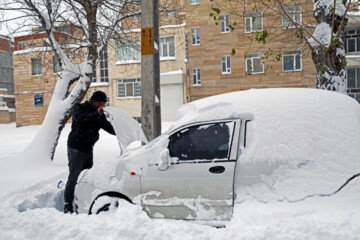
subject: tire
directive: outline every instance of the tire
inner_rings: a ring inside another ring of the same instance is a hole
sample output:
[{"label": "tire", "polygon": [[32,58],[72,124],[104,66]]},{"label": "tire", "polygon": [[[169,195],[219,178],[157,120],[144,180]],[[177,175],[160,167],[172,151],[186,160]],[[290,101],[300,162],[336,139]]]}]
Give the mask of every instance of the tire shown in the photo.
[{"label": "tire", "polygon": [[90,214],[92,213],[95,214],[99,214],[105,212],[115,212],[119,205],[119,203],[123,204],[125,203],[130,204],[130,203],[127,199],[121,198],[123,197],[114,196],[102,195],[104,196],[99,196],[93,203],[91,207]]}]

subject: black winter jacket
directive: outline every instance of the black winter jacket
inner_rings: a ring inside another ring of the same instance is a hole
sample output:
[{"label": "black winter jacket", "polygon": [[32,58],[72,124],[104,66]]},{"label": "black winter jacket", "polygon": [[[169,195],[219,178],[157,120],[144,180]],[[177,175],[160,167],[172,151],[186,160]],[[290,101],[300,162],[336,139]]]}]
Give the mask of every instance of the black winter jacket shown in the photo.
[{"label": "black winter jacket", "polygon": [[111,134],[115,135],[114,129],[111,124],[107,120],[104,114],[100,115],[99,114],[95,105],[93,105],[89,100],[84,103],[80,104],[75,104],[72,109],[72,127],[71,131],[69,135],[67,144],[69,148],[77,149],[83,151],[92,151],[94,145],[99,138],[99,133],[100,127],[106,131]]}]

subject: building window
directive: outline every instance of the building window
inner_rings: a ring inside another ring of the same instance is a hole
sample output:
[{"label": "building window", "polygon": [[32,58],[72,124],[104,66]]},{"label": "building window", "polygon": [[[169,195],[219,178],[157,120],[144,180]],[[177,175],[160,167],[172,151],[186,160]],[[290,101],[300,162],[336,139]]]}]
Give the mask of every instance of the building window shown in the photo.
[{"label": "building window", "polygon": [[345,47],[346,53],[349,53],[360,52],[360,29],[354,30],[356,29],[351,29],[346,31],[345,40]]},{"label": "building window", "polygon": [[100,78],[101,82],[109,82],[108,75],[108,60],[107,51],[107,47],[105,46],[100,53],[99,62],[100,60]]},{"label": "building window", "polygon": [[201,70],[199,69],[194,69],[192,70],[193,80],[193,85],[201,85]]},{"label": "building window", "polygon": [[174,58],[175,56],[175,51],[174,36],[169,36],[165,37],[160,37],[160,57],[163,58]]},{"label": "building window", "polygon": [[32,75],[34,76],[43,74],[42,73],[42,64],[41,59],[31,59],[32,63]]},{"label": "building window", "polygon": [[92,76],[91,82],[96,82],[97,78],[96,77],[96,70],[94,70]]},{"label": "building window", "polygon": [[117,42],[117,62],[126,63],[139,62],[140,60],[140,41],[138,40],[128,40],[125,42]]},{"label": "building window", "polygon": [[350,91],[348,94],[351,97],[355,99],[360,103],[360,92],[356,93],[352,92],[352,90],[357,91],[360,89],[360,68],[349,68],[351,69],[347,69],[347,86]]},{"label": "building window", "polygon": [[283,51],[283,71],[301,71],[302,69],[302,54],[301,50],[293,50],[291,51]]},{"label": "building window", "polygon": [[223,33],[230,32],[229,23],[229,16],[221,16],[220,25],[221,29],[221,33]]},{"label": "building window", "polygon": [[118,96],[119,98],[134,97],[141,97],[141,83],[140,78],[133,78],[131,79],[122,79],[118,80]]},{"label": "building window", "polygon": [[200,28],[193,28],[192,31],[192,45],[200,45]]},{"label": "building window", "polygon": [[199,0],[191,0],[191,5],[195,4],[199,4]]},{"label": "building window", "polygon": [[140,18],[139,19],[139,15],[136,15],[132,17],[132,21],[134,22],[138,22]]},{"label": "building window", "polygon": [[176,16],[175,15],[175,11],[173,10],[169,10],[171,11],[167,11],[166,14],[168,17]]},{"label": "building window", "polygon": [[53,71],[54,73],[58,73],[62,71],[62,70],[59,59],[57,56],[53,56]]},{"label": "building window", "polygon": [[288,18],[286,15],[286,14],[296,23],[301,24],[302,22],[302,10],[301,6],[292,6],[294,7],[290,7],[284,8],[285,10],[282,17],[282,27],[285,28],[294,28],[295,26]]},{"label": "building window", "polygon": [[264,72],[263,53],[256,53],[252,54],[247,54],[246,57],[246,73],[249,74],[255,74],[264,73]]},{"label": "building window", "polygon": [[348,95],[353,98],[360,103],[360,93],[349,93]]},{"label": "building window", "polygon": [[222,56],[222,72],[223,74],[227,74],[231,73],[231,63],[230,56]]},{"label": "building window", "polygon": [[24,50],[25,48],[25,43],[23,42],[19,42],[18,45],[18,50]]},{"label": "building window", "polygon": [[263,25],[262,12],[247,12],[249,13],[245,13],[244,23],[245,27],[245,33],[249,33],[253,32],[262,31],[263,27]]},{"label": "building window", "polygon": [[349,89],[360,88],[360,68],[349,68],[351,69],[347,69],[347,77],[348,87]]}]

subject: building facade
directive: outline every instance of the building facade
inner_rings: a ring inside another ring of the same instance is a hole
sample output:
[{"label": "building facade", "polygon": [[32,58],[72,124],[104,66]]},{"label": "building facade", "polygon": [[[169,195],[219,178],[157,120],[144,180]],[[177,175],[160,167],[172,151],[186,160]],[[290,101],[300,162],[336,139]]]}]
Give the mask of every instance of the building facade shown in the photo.
[{"label": "building facade", "polygon": [[[311,58],[311,53],[303,42],[296,38],[295,27],[283,17],[280,10],[277,14],[260,5],[247,4],[245,5],[239,4],[235,6],[232,1],[220,1],[222,5],[218,6],[214,2],[202,0],[189,0],[190,4],[186,12],[186,27],[189,45],[188,50],[189,72],[187,81],[188,85],[188,100],[192,101],[201,98],[222,93],[253,88],[286,87],[296,87],[315,88],[315,68]],[[285,9],[295,21],[300,23],[304,21],[310,23],[314,22],[312,1],[303,1],[299,4],[292,1],[283,1],[289,7]],[[259,33],[266,30],[270,37],[262,41]],[[219,8],[218,12],[211,9]],[[208,16],[213,15],[215,20]]]},{"label": "building facade", "polygon": [[[39,29],[34,29],[33,35],[19,36],[14,38],[14,52],[13,56],[14,68],[15,96],[16,104],[16,126],[37,125],[42,123],[47,111],[55,86],[57,80],[61,69],[59,61],[53,52],[47,41],[47,36],[45,32],[39,32]],[[61,44],[74,42],[69,35],[80,35],[81,33],[78,28],[69,25],[61,28],[61,30],[54,33],[55,39]],[[78,61],[82,59],[81,54],[68,56]]]},{"label": "building facade", "polygon": [[[109,105],[119,107],[123,109],[136,119],[140,121],[141,115],[141,85],[142,81],[141,76],[141,19],[136,16],[123,25],[129,26],[125,33],[112,39],[105,50],[99,55],[99,65],[97,68],[96,79],[94,79],[86,98],[89,98],[94,91],[99,90],[105,91],[109,97]],[[185,101],[185,85],[186,64],[185,66],[186,33],[185,15],[183,12],[169,11],[162,13],[160,25],[159,38],[159,44],[158,48],[160,57],[160,93],[161,115],[162,121],[171,122],[177,120],[176,111]]]},{"label": "building facade", "polygon": [[13,69],[12,50],[12,46],[11,39],[8,37],[0,35],[0,123],[9,123],[15,121],[15,106],[14,85]]}]

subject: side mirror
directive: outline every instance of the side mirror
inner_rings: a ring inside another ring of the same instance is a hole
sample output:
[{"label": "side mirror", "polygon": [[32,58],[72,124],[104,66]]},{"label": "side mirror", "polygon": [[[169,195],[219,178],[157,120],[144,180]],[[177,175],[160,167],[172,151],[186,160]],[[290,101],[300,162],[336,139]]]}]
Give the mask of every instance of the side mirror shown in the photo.
[{"label": "side mirror", "polygon": [[160,156],[160,162],[158,166],[158,168],[160,171],[164,171],[168,169],[169,167],[169,151],[167,148],[163,150]]}]

